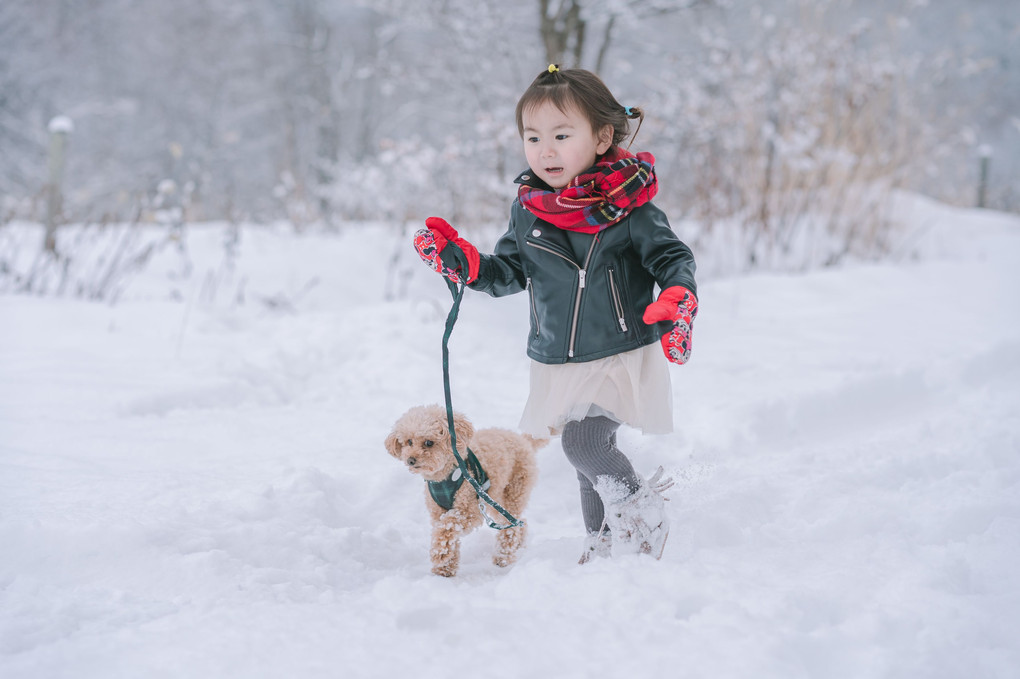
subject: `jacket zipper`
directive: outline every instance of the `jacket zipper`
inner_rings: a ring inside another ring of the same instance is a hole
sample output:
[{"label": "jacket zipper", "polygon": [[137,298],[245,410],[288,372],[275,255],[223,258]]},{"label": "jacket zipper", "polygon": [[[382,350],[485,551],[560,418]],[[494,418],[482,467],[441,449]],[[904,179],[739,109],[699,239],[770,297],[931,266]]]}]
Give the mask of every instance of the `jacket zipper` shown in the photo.
[{"label": "jacket zipper", "polygon": [[535,324],[535,337],[540,336],[540,322],[536,305],[532,281],[530,276],[526,280],[530,298],[532,314]]},{"label": "jacket zipper", "polygon": [[573,358],[574,354],[581,299],[585,287],[587,268],[590,262],[595,246],[598,241],[597,235],[593,239],[585,258],[583,266],[578,264],[570,258],[546,246],[537,244],[529,240],[527,243],[533,247],[548,252],[565,260],[577,268],[579,280],[578,289],[576,294],[569,342],[568,357]]},{"label": "jacket zipper", "polygon": [[622,332],[627,332],[627,328],[625,320],[622,302],[619,289],[616,284],[615,279],[615,269],[611,266],[608,270],[609,283],[612,300],[620,328]]}]

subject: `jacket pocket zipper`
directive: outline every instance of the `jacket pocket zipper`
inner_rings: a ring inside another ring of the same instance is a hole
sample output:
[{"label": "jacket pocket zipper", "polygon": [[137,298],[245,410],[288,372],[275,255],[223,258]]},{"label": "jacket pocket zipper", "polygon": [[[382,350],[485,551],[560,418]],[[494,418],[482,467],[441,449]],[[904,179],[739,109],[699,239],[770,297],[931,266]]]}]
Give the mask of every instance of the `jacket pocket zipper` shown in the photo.
[{"label": "jacket pocket zipper", "polygon": [[609,266],[608,273],[608,278],[612,302],[619,326],[621,331],[625,333],[627,329],[622,301],[619,288],[616,283],[615,274],[615,269]]},{"label": "jacket pocket zipper", "polygon": [[529,276],[526,280],[527,287],[529,292],[532,315],[535,326],[535,337],[537,338],[540,334],[540,323],[536,305],[535,297],[533,287],[532,280]]}]

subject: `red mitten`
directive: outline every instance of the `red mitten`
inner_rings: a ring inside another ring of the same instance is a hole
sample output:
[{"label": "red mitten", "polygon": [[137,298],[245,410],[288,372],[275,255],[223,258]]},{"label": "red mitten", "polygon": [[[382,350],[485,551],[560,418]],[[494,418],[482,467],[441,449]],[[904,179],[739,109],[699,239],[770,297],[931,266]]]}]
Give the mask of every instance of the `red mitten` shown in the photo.
[{"label": "red mitten", "polygon": [[479,269],[479,254],[476,248],[467,241],[460,237],[457,231],[442,218],[431,217],[426,220],[426,228],[419,230],[414,237],[414,246],[422,260],[434,270],[445,276],[455,283],[461,283],[466,275],[466,283],[471,283],[477,278]]},{"label": "red mitten", "polygon": [[661,337],[663,351],[669,361],[681,365],[689,361],[692,345],[691,338],[693,321],[697,314],[698,302],[693,293],[681,286],[675,286],[663,289],[657,300],[648,306],[643,315],[643,321],[649,325],[662,321],[669,321],[673,323],[672,328]]}]

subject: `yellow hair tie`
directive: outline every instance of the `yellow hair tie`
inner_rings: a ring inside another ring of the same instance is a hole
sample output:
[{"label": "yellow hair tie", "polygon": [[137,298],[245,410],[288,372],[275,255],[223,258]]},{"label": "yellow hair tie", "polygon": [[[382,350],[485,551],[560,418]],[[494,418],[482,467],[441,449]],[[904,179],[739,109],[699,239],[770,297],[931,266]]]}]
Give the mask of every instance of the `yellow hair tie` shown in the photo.
[{"label": "yellow hair tie", "polygon": [[558,65],[556,64],[550,64],[548,68],[548,72],[551,74],[552,73],[558,72],[560,69]]}]

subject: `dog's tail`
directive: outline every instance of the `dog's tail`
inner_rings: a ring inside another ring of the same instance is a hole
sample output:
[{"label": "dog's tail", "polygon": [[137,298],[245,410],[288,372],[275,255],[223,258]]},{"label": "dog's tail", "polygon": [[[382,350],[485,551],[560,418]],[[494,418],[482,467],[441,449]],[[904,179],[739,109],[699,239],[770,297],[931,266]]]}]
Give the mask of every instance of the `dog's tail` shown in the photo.
[{"label": "dog's tail", "polygon": [[523,438],[531,445],[533,451],[536,451],[549,443],[550,439],[546,438],[540,438],[534,437],[528,434],[523,434]]}]

